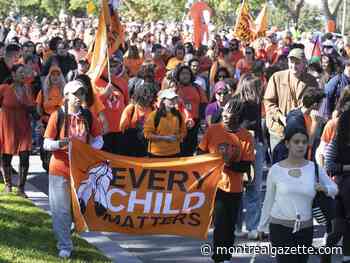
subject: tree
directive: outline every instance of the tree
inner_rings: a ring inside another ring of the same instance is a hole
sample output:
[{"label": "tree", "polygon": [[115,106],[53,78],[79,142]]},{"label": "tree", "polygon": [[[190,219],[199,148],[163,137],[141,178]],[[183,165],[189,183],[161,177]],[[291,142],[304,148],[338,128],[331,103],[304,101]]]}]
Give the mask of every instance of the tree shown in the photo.
[{"label": "tree", "polygon": [[328,1],[329,0],[321,0],[322,8],[322,10],[324,14],[327,24],[332,23],[334,23],[335,27],[334,30],[336,27],[336,17],[340,6],[342,2],[342,0],[339,0],[335,1],[335,3],[334,8],[332,13],[330,9],[330,5]]},{"label": "tree", "polygon": [[294,26],[297,29],[299,25],[299,23],[298,25],[301,10],[304,5],[305,1],[303,0],[298,0],[294,1],[290,0],[273,0],[274,4],[279,8],[286,10],[290,18],[291,19],[292,19]]}]

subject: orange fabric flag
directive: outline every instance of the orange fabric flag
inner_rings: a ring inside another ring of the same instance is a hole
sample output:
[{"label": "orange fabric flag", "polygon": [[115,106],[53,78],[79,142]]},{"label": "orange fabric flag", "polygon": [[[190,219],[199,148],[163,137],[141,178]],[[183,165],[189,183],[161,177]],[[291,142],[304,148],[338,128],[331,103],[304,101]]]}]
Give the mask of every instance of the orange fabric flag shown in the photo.
[{"label": "orange fabric flag", "polygon": [[90,60],[90,66],[88,74],[91,79],[93,83],[100,77],[105,68],[107,64],[107,60],[108,56],[112,55],[119,47],[121,43],[120,35],[118,34],[117,30],[121,30],[121,28],[117,28],[115,19],[116,19],[114,11],[111,18],[110,8],[109,8],[107,0],[102,0],[101,4],[98,27],[94,43],[87,56]]},{"label": "orange fabric flag", "polygon": [[254,38],[254,33],[255,29],[254,25],[253,20],[249,12],[249,6],[246,0],[243,0],[242,4],[241,4],[236,22],[233,34],[236,38],[240,39],[240,40],[249,42],[253,40]]},{"label": "orange fabric flag", "polygon": [[78,232],[86,230],[94,231],[115,232],[140,235],[151,234],[165,234],[185,236],[201,239],[207,239],[208,231],[211,221],[217,186],[221,176],[221,172],[224,164],[220,155],[208,154],[195,157],[160,159],[126,157],[95,150],[88,145],[73,139],[70,148],[71,187],[73,212],[76,228]]},{"label": "orange fabric flag", "polygon": [[259,14],[255,21],[255,38],[264,37],[266,36],[266,33],[268,29],[268,20],[267,5],[265,4],[263,8]]},{"label": "orange fabric flag", "polygon": [[213,14],[211,9],[206,2],[200,1],[198,1],[192,5],[191,9],[189,14],[193,21],[193,41],[196,48],[198,48],[201,46],[202,42],[205,37],[209,40],[209,30],[207,22],[205,18],[205,12],[209,13],[209,15]]}]

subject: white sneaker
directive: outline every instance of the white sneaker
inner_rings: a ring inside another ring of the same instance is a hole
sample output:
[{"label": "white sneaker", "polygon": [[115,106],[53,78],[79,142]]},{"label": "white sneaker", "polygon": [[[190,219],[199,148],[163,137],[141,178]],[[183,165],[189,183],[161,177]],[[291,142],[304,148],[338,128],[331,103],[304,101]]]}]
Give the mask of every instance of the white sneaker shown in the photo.
[{"label": "white sneaker", "polygon": [[253,231],[249,231],[248,235],[248,239],[253,240],[257,240],[258,238],[258,234],[257,230],[251,230]]},{"label": "white sneaker", "polygon": [[61,258],[70,258],[71,256],[71,251],[63,249],[61,251],[60,249],[58,256]]}]

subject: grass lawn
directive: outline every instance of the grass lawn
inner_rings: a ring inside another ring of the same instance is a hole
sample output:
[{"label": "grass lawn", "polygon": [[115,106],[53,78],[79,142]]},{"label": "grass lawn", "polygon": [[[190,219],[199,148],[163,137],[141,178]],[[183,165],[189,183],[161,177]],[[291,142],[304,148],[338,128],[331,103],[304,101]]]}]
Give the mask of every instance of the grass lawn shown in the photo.
[{"label": "grass lawn", "polygon": [[[50,216],[40,209],[34,206],[29,200],[19,197],[14,194],[6,195],[2,193],[4,185],[0,183],[0,263],[12,263],[16,262],[20,263],[59,262],[63,262],[57,256],[56,242],[52,230],[51,220]],[[71,259],[64,262],[112,262],[95,248],[77,236],[73,235],[74,250]]]}]

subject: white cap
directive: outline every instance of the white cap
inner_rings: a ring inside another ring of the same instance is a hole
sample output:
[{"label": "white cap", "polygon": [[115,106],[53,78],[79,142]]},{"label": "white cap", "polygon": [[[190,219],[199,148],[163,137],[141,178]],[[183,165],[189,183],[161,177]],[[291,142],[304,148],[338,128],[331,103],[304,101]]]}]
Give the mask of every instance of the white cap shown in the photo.
[{"label": "white cap", "polygon": [[161,90],[158,94],[159,99],[170,99],[170,100],[179,96],[175,93],[175,91],[171,89],[164,89],[166,90]]},{"label": "white cap", "polygon": [[67,95],[69,93],[74,93],[79,90],[79,89],[84,87],[82,83],[80,81],[74,80],[69,82],[65,85],[64,90],[64,95]]}]

